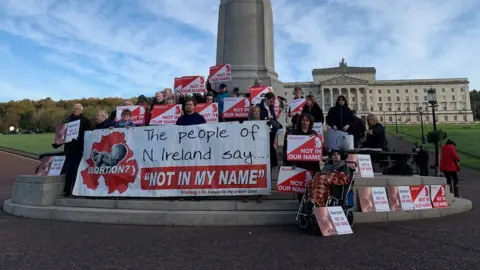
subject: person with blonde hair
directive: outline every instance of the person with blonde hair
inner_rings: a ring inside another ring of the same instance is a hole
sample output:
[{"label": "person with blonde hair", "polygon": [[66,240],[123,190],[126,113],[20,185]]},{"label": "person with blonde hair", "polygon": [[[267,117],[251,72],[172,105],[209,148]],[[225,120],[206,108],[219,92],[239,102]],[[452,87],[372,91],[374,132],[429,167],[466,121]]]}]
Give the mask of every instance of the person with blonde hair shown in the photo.
[{"label": "person with blonde hair", "polygon": [[387,150],[387,144],[384,126],[379,121],[377,116],[373,114],[368,114],[367,118],[367,122],[368,128],[366,141],[361,145],[365,148],[377,148],[381,149],[385,151]]},{"label": "person with blonde hair", "polygon": [[306,103],[304,107],[303,106],[302,114],[307,113],[314,117],[314,122],[316,123],[320,122],[323,124],[325,120],[324,115],[322,110],[316,101],[315,97],[312,95],[307,95],[306,98]]},{"label": "person with blonde hair", "polygon": [[251,106],[249,110],[248,116],[248,120],[260,120],[260,108],[257,106]]}]

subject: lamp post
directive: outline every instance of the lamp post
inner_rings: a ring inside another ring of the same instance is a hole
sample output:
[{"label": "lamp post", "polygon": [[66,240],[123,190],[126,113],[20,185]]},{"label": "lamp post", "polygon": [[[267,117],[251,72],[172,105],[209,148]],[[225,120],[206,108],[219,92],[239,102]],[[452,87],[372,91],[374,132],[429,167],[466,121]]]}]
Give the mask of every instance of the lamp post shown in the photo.
[{"label": "lamp post", "polygon": [[[428,100],[429,104],[430,104],[432,109],[433,125],[433,131],[435,132],[437,131],[436,124],[436,120],[435,109],[438,105],[436,98],[436,90],[431,88],[427,91]],[[438,174],[439,158],[439,148],[437,140],[435,143],[435,176],[439,175]]]},{"label": "lamp post", "polygon": [[419,106],[418,111],[420,115],[421,127],[421,134],[422,144],[425,144],[424,130],[423,123],[423,109],[424,108],[420,107]]}]

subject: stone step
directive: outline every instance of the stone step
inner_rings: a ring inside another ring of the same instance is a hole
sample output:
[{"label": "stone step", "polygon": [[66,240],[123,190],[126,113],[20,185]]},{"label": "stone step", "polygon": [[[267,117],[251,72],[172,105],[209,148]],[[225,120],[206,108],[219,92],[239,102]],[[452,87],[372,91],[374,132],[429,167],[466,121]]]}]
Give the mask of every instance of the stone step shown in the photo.
[{"label": "stone step", "polygon": [[55,201],[55,206],[65,207],[88,208],[119,209],[144,210],[179,211],[294,211],[298,209],[298,200],[265,200],[261,203],[257,203],[254,198],[246,202],[235,200],[201,200],[193,201],[188,199],[171,201],[168,200],[130,199],[121,200],[107,199],[73,198],[60,198]]}]

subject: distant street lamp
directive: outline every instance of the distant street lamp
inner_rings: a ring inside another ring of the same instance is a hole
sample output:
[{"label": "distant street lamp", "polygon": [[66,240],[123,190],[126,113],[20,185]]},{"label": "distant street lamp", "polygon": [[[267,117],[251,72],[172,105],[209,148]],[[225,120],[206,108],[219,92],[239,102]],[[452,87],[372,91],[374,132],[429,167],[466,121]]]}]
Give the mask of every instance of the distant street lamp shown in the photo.
[{"label": "distant street lamp", "polygon": [[[433,131],[435,132],[437,131],[436,124],[436,120],[435,109],[438,105],[436,98],[436,90],[431,88],[427,91],[427,97],[428,101],[431,106],[432,110],[433,124]],[[438,174],[439,158],[439,146],[437,141],[435,141],[435,176],[439,175]]]},{"label": "distant street lamp", "polygon": [[418,111],[420,115],[421,127],[421,134],[422,144],[425,144],[424,130],[423,123],[423,109],[424,108],[420,107],[419,106]]},{"label": "distant street lamp", "polygon": [[10,133],[11,132],[15,130],[15,127],[14,126],[10,126],[9,129]]}]

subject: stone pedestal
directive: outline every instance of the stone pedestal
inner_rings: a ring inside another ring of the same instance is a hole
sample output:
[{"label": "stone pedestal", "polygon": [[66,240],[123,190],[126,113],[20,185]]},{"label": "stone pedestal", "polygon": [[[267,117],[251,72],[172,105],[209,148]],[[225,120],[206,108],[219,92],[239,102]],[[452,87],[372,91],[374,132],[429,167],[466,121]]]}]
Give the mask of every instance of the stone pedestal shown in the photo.
[{"label": "stone pedestal", "polygon": [[44,176],[26,175],[24,176],[17,176],[13,189],[12,199],[12,203],[21,205],[40,206],[53,206],[56,199],[62,194],[65,183],[65,176]]},{"label": "stone pedestal", "polygon": [[[232,64],[232,81],[226,83],[230,90],[235,86],[239,87],[241,93],[246,93],[253,84],[256,78],[262,79],[263,85],[272,86],[277,94],[283,92],[283,84],[278,81],[278,75],[275,71],[274,62],[273,17],[271,4],[270,0],[221,0],[219,11],[219,19],[217,41],[217,65],[222,64]],[[218,89],[218,83],[214,86]]]}]

